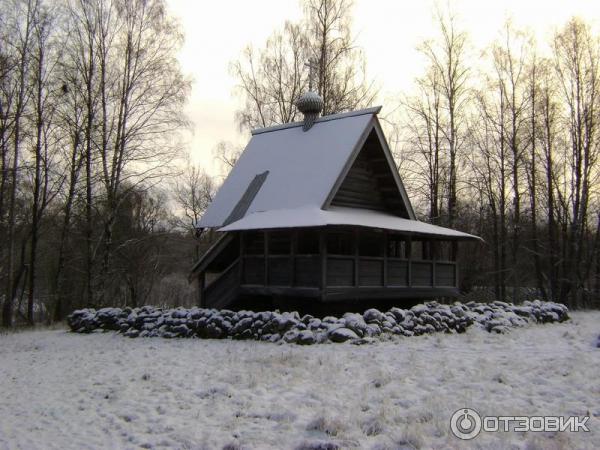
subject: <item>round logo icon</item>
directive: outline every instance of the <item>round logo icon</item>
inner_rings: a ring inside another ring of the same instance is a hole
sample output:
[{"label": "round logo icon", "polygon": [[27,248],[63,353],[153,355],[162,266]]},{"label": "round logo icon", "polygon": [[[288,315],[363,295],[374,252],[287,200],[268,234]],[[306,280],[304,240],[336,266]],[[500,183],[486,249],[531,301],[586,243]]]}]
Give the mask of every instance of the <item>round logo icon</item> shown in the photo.
[{"label": "round logo icon", "polygon": [[469,440],[475,438],[480,433],[482,425],[481,417],[475,410],[468,408],[464,408],[456,411],[451,417],[450,426],[452,433],[457,437],[464,440]]}]

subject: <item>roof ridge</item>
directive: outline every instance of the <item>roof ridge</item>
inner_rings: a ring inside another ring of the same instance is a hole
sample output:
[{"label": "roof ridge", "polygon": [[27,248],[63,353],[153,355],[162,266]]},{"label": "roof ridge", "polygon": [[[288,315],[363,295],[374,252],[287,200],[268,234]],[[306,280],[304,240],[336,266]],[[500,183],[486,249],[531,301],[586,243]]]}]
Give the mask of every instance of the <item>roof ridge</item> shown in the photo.
[{"label": "roof ridge", "polygon": [[[370,114],[378,114],[383,106],[376,106],[359,110],[322,116],[315,120],[315,124],[334,120]],[[253,129],[251,132],[252,136],[275,131],[303,126],[304,122],[302,121],[276,125],[268,127]]]}]

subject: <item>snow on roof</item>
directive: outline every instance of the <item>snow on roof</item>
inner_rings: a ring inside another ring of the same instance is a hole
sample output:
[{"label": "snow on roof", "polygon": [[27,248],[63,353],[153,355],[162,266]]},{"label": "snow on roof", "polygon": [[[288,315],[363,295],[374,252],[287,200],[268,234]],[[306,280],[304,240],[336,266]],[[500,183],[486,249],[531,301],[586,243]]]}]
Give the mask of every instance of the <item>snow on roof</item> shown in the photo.
[{"label": "snow on roof", "polygon": [[[314,123],[321,123],[333,120],[336,120],[360,115],[377,114],[381,111],[381,106],[377,106],[360,110],[328,115],[317,118]],[[303,121],[298,121],[296,122],[281,124],[252,130],[251,134],[254,135],[296,127],[302,127],[304,123]]]},{"label": "snow on roof", "polygon": [[339,225],[358,226],[391,230],[413,235],[422,235],[461,239],[481,239],[477,236],[415,220],[406,219],[386,213],[370,210],[331,206],[328,210],[323,210],[317,207],[308,206],[303,208],[273,210],[248,214],[243,218],[218,230],[223,232],[256,229],[267,229],[301,227],[315,227],[331,225]]},{"label": "snow on roof", "polygon": [[[235,207],[238,212],[243,211],[242,216],[263,211],[300,208],[310,206],[314,208],[321,208],[366,129],[371,123],[373,117],[381,108],[377,107],[353,112],[321,117],[307,133],[302,130],[302,123],[287,124],[256,130],[246,148],[197,226],[200,228],[225,226]],[[269,172],[256,193],[255,178]]]}]

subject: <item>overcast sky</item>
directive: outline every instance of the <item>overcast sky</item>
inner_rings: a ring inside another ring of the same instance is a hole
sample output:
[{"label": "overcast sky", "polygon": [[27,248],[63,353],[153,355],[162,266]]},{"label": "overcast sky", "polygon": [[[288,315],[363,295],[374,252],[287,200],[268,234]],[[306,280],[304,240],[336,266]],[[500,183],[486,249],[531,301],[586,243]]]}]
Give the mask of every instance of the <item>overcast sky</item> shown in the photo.
[{"label": "overcast sky", "polygon": [[[180,55],[183,70],[193,78],[194,83],[187,111],[193,123],[193,135],[189,139],[191,156],[213,174],[217,171],[212,150],[221,139],[245,145],[248,136],[239,133],[234,120],[234,112],[240,100],[233,96],[235,81],[229,74],[228,68],[230,61],[237,59],[242,49],[249,43],[260,47],[275,28],[281,27],[285,20],[298,20],[301,16],[300,0],[168,0],[172,13],[182,24],[186,40]],[[386,108],[386,99],[410,90],[414,79],[423,72],[423,61],[415,47],[424,39],[434,36],[433,18],[436,4],[434,0],[355,0],[353,28],[358,44],[366,51],[368,75],[374,79],[382,89],[378,102]],[[454,12],[458,15],[460,24],[469,34],[473,48],[484,48],[496,38],[506,18],[510,16],[517,27],[527,27],[535,34],[538,41],[547,41],[557,27],[563,24],[570,16],[577,15],[589,21],[596,29],[600,15],[600,0],[455,0],[450,3]]]}]

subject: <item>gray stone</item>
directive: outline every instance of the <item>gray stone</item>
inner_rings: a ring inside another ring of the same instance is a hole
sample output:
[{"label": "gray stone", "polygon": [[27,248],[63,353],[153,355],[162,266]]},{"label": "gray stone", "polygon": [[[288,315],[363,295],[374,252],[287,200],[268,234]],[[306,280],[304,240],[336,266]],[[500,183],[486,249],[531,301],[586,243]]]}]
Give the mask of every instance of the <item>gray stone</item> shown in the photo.
[{"label": "gray stone", "polygon": [[313,332],[308,330],[305,330],[298,333],[296,343],[300,345],[311,345],[316,343],[316,339],[314,334]]},{"label": "gray stone", "polygon": [[330,331],[328,336],[331,341],[336,342],[343,342],[347,341],[351,339],[358,339],[358,335],[353,331],[347,328],[341,327],[340,328],[336,328]]}]

